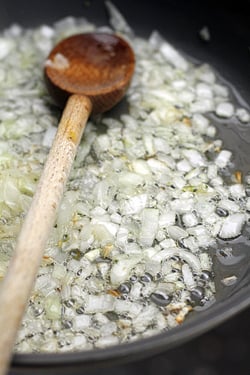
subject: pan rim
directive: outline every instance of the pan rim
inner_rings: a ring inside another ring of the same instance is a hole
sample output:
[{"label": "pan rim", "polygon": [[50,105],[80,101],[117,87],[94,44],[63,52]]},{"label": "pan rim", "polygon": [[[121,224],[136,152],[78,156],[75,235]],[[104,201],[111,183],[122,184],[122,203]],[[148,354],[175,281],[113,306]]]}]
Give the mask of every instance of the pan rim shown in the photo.
[{"label": "pan rim", "polygon": [[62,353],[19,353],[13,355],[12,366],[25,367],[32,367],[37,366],[45,368],[48,367],[79,365],[85,364],[91,366],[91,364],[103,364],[112,360],[131,362],[136,359],[140,358],[144,358],[149,355],[158,354],[167,350],[175,347],[197,337],[223,323],[250,306],[250,284],[242,288],[235,294],[224,300],[218,301],[204,311],[200,311],[194,318],[186,322],[181,326],[176,327],[167,332],[160,333],[155,335],[128,343],[120,344],[117,346],[112,346],[102,349],[94,349],[82,351]]}]

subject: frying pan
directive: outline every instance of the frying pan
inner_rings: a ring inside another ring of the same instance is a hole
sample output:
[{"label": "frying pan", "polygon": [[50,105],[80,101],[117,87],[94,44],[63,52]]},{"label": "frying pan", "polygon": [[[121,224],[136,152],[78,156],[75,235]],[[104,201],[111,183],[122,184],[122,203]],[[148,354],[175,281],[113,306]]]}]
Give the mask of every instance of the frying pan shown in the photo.
[{"label": "frying pan", "polygon": [[[246,106],[250,96],[250,19],[248,8],[250,1],[239,0],[225,5],[215,1],[206,2],[191,0],[155,0],[151,1],[133,0],[113,0],[114,4],[119,8],[137,34],[147,37],[153,29],[158,29],[165,38],[181,51],[197,61],[206,62],[212,65],[215,69],[235,90],[242,105]],[[83,374],[86,369],[94,367],[127,362],[145,358],[165,351],[186,342],[218,325],[249,306],[250,302],[250,271],[249,267],[250,253],[250,228],[245,228],[245,237],[229,242],[233,249],[234,261],[223,261],[213,253],[215,280],[217,288],[216,302],[204,310],[192,312],[182,326],[161,334],[132,343],[93,351],[62,354],[22,354],[14,355],[12,366],[13,374]],[[83,16],[99,25],[107,24],[108,20],[103,0],[84,1],[80,0],[69,1],[37,0],[1,0],[0,9],[0,28],[3,29],[13,23],[18,23],[26,27],[32,27],[42,23],[49,24],[63,17],[70,15],[78,17]],[[226,127],[217,122],[218,136],[223,139],[225,148],[231,149],[234,153],[236,168],[246,172],[250,169],[249,163],[250,155],[250,128],[246,125],[240,129],[233,122]],[[239,278],[234,285],[225,287],[221,282],[222,278],[233,273]],[[199,30],[206,25],[209,29],[211,34],[211,40],[206,42],[199,37]]]}]

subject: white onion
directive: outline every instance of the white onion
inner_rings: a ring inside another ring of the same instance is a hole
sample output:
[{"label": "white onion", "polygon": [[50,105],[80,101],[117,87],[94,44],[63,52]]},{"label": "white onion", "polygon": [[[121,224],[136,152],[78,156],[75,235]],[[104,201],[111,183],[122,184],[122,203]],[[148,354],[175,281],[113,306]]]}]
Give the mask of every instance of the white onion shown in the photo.
[{"label": "white onion", "polygon": [[185,150],[184,149],[183,154],[188,160],[190,164],[194,167],[204,166],[205,164],[204,157],[196,150]]},{"label": "white onion", "polygon": [[177,68],[179,68],[185,71],[188,69],[188,63],[183,56],[181,56],[177,50],[171,45],[162,38],[160,34],[156,31],[154,31],[151,35],[149,39],[149,43],[155,48],[159,49],[162,54],[166,60],[172,64]]},{"label": "white onion", "polygon": [[189,288],[193,288],[195,287],[195,283],[194,279],[193,274],[188,264],[183,264],[182,269],[182,271],[184,282],[187,286]]},{"label": "white onion", "polygon": [[48,319],[55,320],[61,317],[61,307],[60,298],[58,294],[50,294],[52,295],[48,295],[45,299],[44,306],[46,314]]},{"label": "white onion", "polygon": [[215,164],[219,167],[222,168],[226,167],[226,166],[230,160],[232,155],[232,152],[228,150],[222,150],[218,155],[215,160]]},{"label": "white onion", "polygon": [[229,211],[230,212],[234,213],[235,211],[235,213],[239,211],[239,205],[235,202],[231,200],[227,199],[222,199],[220,202],[219,206],[222,208],[223,208]]},{"label": "white onion", "polygon": [[235,113],[237,117],[241,122],[246,123],[250,121],[250,115],[249,111],[248,111],[244,108],[239,108],[237,109],[236,109]]},{"label": "white onion", "polygon": [[11,51],[15,46],[14,41],[11,39],[6,39],[2,37],[0,37],[0,60],[1,60],[7,57]]},{"label": "white onion", "polygon": [[235,198],[239,199],[245,197],[245,195],[246,195],[244,186],[241,184],[233,184],[235,185],[231,185],[229,188],[230,193],[233,198]]},{"label": "white onion", "polygon": [[78,350],[82,350],[83,348],[87,347],[87,341],[85,337],[81,334],[79,335],[75,335],[74,339],[73,340],[72,346],[78,349]]},{"label": "white onion", "polygon": [[216,78],[215,74],[209,66],[208,64],[202,64],[198,70],[197,68],[196,74],[199,79],[200,80],[209,84],[214,84],[216,80]]},{"label": "white onion", "polygon": [[212,86],[211,88],[211,86],[204,83],[198,83],[196,86],[196,92],[198,97],[203,98],[213,98]]},{"label": "white onion", "polygon": [[45,66],[48,66],[56,70],[63,70],[67,69],[70,65],[68,60],[65,56],[60,53],[56,53],[53,58],[53,60],[48,59],[45,63]]},{"label": "white onion", "polygon": [[227,102],[223,102],[218,104],[215,110],[216,115],[220,117],[226,118],[230,118],[234,113],[234,107],[231,103]]},{"label": "white onion", "polygon": [[146,207],[147,202],[148,198],[146,194],[140,194],[142,195],[137,195],[132,197],[125,201],[124,202],[121,208],[124,215],[130,215],[138,213],[143,209]]},{"label": "white onion", "polygon": [[246,201],[246,207],[247,211],[250,211],[250,197],[248,197]]},{"label": "white onion", "polygon": [[144,180],[141,176],[135,173],[129,172],[123,172],[119,174],[118,183],[119,183],[121,187],[126,186],[130,186],[135,187],[143,184]]},{"label": "white onion", "polygon": [[91,322],[91,317],[88,315],[78,315],[80,316],[75,316],[73,319],[73,325],[75,329],[79,331],[85,328],[90,326]]},{"label": "white onion", "polygon": [[116,285],[118,285],[123,282],[127,280],[131,272],[135,265],[139,262],[141,258],[139,257],[127,258],[127,259],[123,257],[124,258],[119,259],[113,266],[110,272],[110,276],[111,284]]},{"label": "white onion", "polygon": [[137,159],[132,161],[132,167],[134,172],[140,175],[150,175],[151,173],[151,171],[146,161]]},{"label": "white onion", "polygon": [[175,225],[176,215],[175,211],[167,210],[166,212],[161,214],[159,218],[159,226],[161,227],[165,227],[171,225]]},{"label": "white onion", "polygon": [[[222,127],[234,116],[243,123],[249,122],[248,110],[241,107],[231,90],[223,84],[208,64],[195,64],[188,60],[155,30],[147,40],[136,36],[114,4],[107,2],[113,28],[130,42],[136,54],[136,70],[126,96],[127,112],[113,119],[111,112],[91,119],[88,123],[73,166],[55,226],[52,231],[16,345],[16,351],[53,351],[63,352],[84,349],[101,348],[135,340],[175,327],[182,322],[191,308],[189,301],[203,270],[212,271],[212,259],[207,249],[216,245],[217,236],[228,241],[244,233],[243,228],[249,216],[250,202],[243,184],[237,183],[233,173],[228,187],[220,170],[224,168],[229,172],[233,166],[233,153],[229,150],[224,150],[222,141],[214,138],[216,131],[211,110],[221,117]],[[45,24],[28,31],[15,24],[0,35],[0,80],[1,98],[0,121],[0,212],[0,277],[4,277],[23,217],[27,211],[57,126],[59,113],[53,106],[45,88],[40,69],[50,50],[57,41],[72,34],[92,31],[114,32],[108,25],[97,27],[86,20],[67,17],[51,26]],[[215,293],[214,280],[208,280],[204,285],[204,296],[210,303]],[[62,69],[69,63],[60,55],[51,63]],[[169,296],[165,306],[162,299]],[[210,151],[215,160],[209,160]]]},{"label": "white onion", "polygon": [[220,97],[222,97],[227,98],[229,94],[229,88],[226,86],[222,85],[218,83],[216,83],[213,85],[213,89],[214,93]]},{"label": "white onion", "polygon": [[142,220],[140,232],[139,237],[140,244],[146,247],[148,246],[148,247],[152,245],[156,235],[158,227],[159,209],[145,208],[142,212]]},{"label": "white onion", "polygon": [[51,147],[52,145],[53,140],[55,136],[57,130],[56,127],[49,127],[45,133],[44,135],[43,142],[42,144],[47,147]]},{"label": "white onion", "polygon": [[155,318],[157,315],[157,311],[156,307],[152,306],[148,306],[143,309],[143,310],[134,320],[134,325],[136,329],[137,332],[142,332],[148,327],[146,326],[150,326],[155,322]]},{"label": "white onion", "polygon": [[194,125],[198,131],[203,134],[206,134],[207,129],[209,124],[209,120],[203,115],[199,113],[195,113],[192,118],[193,127]]},{"label": "white onion", "polygon": [[122,15],[114,5],[111,1],[106,0],[105,3],[108,10],[109,11],[110,19],[109,21],[111,25],[114,29],[118,31],[129,35],[133,34],[132,30],[125,19]]},{"label": "white onion", "polygon": [[66,274],[66,269],[63,265],[59,264],[55,264],[54,266],[53,273],[52,272],[53,277],[60,280],[64,278]]},{"label": "white onion", "polygon": [[95,346],[98,348],[104,348],[108,346],[115,345],[116,345],[120,342],[119,341],[118,337],[114,336],[105,336],[100,338],[96,341]]},{"label": "white onion", "polygon": [[174,200],[170,203],[171,209],[181,214],[192,211],[194,203],[193,198],[181,198],[183,199],[178,199]]},{"label": "white onion", "polygon": [[225,286],[229,286],[234,285],[237,280],[237,276],[233,275],[231,276],[229,276],[222,279],[221,281]]},{"label": "white onion", "polygon": [[211,39],[210,31],[208,27],[207,26],[203,26],[199,32],[199,34],[202,40],[207,41],[205,42],[209,42]]},{"label": "white onion", "polygon": [[97,296],[91,295],[93,296],[87,296],[85,300],[85,311],[88,315],[88,313],[105,312],[113,310],[115,301],[115,298],[110,295],[95,295]]},{"label": "white onion", "polygon": [[162,250],[152,257],[152,260],[157,261],[161,261],[166,260],[176,255],[185,260],[196,272],[200,272],[201,270],[200,262],[198,258],[193,254],[185,250],[175,247],[177,248],[171,248]]},{"label": "white onion", "polygon": [[143,306],[139,303],[134,303],[129,301],[121,300],[116,300],[115,303],[114,307],[114,311],[120,314],[129,316],[129,317],[133,318],[140,315],[141,312],[143,308]]},{"label": "white onion", "polygon": [[188,234],[185,230],[180,227],[176,226],[172,225],[174,226],[168,226],[167,230],[168,234],[172,239],[176,240],[180,239],[185,238],[189,235]]},{"label": "white onion", "polygon": [[190,104],[190,109],[191,113],[195,113],[196,112],[200,113],[204,113],[208,112],[213,111],[214,107],[214,103],[213,103],[212,99],[202,98],[204,99],[199,99],[196,101]]},{"label": "white onion", "polygon": [[184,160],[179,161],[176,165],[177,169],[182,172],[189,172],[192,168],[190,164],[187,160],[184,159]]},{"label": "white onion", "polygon": [[244,214],[236,213],[235,214],[229,215],[224,221],[222,225],[221,229],[219,233],[219,237],[223,239],[227,239],[234,238],[240,235],[241,231],[246,219]]},{"label": "white onion", "polygon": [[195,226],[198,224],[198,220],[195,214],[191,212],[192,213],[187,213],[182,216],[182,219],[183,223],[186,227],[190,227]]}]

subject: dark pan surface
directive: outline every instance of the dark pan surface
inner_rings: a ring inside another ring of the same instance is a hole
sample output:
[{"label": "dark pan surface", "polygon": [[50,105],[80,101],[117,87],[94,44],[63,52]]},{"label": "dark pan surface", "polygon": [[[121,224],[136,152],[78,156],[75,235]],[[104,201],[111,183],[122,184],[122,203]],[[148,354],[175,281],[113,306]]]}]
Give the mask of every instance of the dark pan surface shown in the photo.
[{"label": "dark pan surface", "polygon": [[[235,4],[226,6],[217,2],[158,0],[151,1],[119,0],[113,0],[137,33],[143,36],[149,35],[152,29],[157,29],[172,43],[185,53],[198,61],[209,62],[225,80],[229,82],[238,93],[240,102],[245,106],[250,97],[250,18],[248,10],[249,1],[239,1]],[[110,362],[115,363],[126,362],[156,354],[175,347],[209,330],[250,305],[250,275],[249,270],[250,248],[250,228],[246,228],[246,232],[244,238],[233,241],[234,255],[233,261],[221,260],[214,255],[215,270],[218,293],[216,303],[205,310],[190,315],[184,325],[165,334],[160,334],[154,337],[137,342],[103,350],[59,355],[15,355],[13,364],[16,374],[44,374],[45,368],[47,374],[55,374],[58,370],[62,374],[71,372],[74,365],[74,375],[82,373],[82,366],[101,366]],[[78,17],[83,16],[99,24],[107,24],[107,17],[103,1],[99,0],[86,1],[80,0],[69,1],[33,0],[21,2],[17,0],[2,0],[0,6],[0,26],[1,30],[14,22],[27,27],[35,26],[41,23],[51,23],[65,16],[72,15]],[[237,127],[233,122],[226,127],[218,122],[219,135],[224,141],[224,146],[234,151],[236,167],[246,172],[250,169],[249,163],[250,155],[250,130],[247,126]],[[238,275],[238,282],[231,287],[222,287],[221,278],[232,273]],[[210,43],[205,43],[198,37],[198,31],[205,25],[209,27],[211,34],[211,39]]]},{"label": "dark pan surface", "polygon": [[[154,375],[155,373],[169,375],[249,375],[250,364],[249,363],[249,346],[250,332],[249,309],[244,311],[220,325],[214,329],[190,341],[179,346],[159,354],[128,363],[124,363],[117,365],[107,366],[99,368],[86,368],[76,374],[93,375],[136,375],[140,374],[149,375]],[[12,369],[9,375],[26,374],[25,368],[21,370],[20,369]],[[57,374],[57,371],[47,370],[40,373],[51,375]],[[74,369],[70,373],[75,374]],[[38,373],[34,370],[34,374]]]}]

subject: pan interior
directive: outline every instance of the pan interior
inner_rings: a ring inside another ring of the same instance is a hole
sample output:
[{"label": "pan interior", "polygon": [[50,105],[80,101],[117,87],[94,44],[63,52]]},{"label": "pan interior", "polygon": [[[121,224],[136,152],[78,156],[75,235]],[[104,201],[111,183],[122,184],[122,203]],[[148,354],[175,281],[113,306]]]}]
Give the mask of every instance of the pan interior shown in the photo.
[{"label": "pan interior", "polygon": [[[224,7],[217,4],[215,17],[213,2],[208,5],[201,4],[196,0],[188,4],[183,1],[160,1],[148,2],[126,0],[126,4],[118,1],[114,1],[129,22],[139,35],[148,36],[152,29],[157,29],[176,47],[192,58],[211,64],[216,70],[232,87],[242,105],[247,106],[246,102],[250,96],[250,67],[249,52],[247,43],[250,33],[245,16],[243,1],[239,3],[236,14],[230,7],[225,11]],[[87,360],[88,355],[67,354],[60,358],[52,355],[41,356],[33,355],[17,355],[14,360],[15,364],[29,365],[61,363],[66,362],[72,363],[73,359],[79,362],[84,361],[105,360],[117,356],[126,357],[132,349],[136,353],[144,348],[146,353],[150,352],[151,343],[155,348],[151,351],[159,351],[176,345],[210,328],[249,305],[250,301],[249,295],[250,287],[249,263],[250,257],[249,244],[250,228],[246,226],[244,235],[230,242],[219,240],[219,249],[211,249],[214,261],[215,280],[217,289],[216,303],[205,311],[190,314],[185,325],[176,332],[157,336],[142,343],[141,348],[130,345],[120,349],[92,353]],[[50,23],[69,14],[76,16],[83,14],[89,19],[100,24],[107,22],[103,1],[88,2],[84,6],[81,0],[70,4],[65,1],[60,2],[60,7],[55,3],[47,1],[27,1],[20,7],[18,0],[8,1],[3,1],[1,5],[0,20],[1,28],[5,27],[14,21],[26,26],[34,26],[45,22]],[[240,126],[234,121],[227,122],[219,121],[211,115],[212,120],[216,123],[219,138],[223,139],[224,147],[233,151],[236,169],[240,169],[243,173],[247,173],[249,169],[249,149],[250,135],[248,126]],[[198,31],[206,24],[211,31],[211,41],[207,44],[199,38]],[[234,274],[238,278],[235,284],[227,286],[221,283],[221,279]],[[113,115],[117,116],[124,112],[124,103],[113,111]],[[232,246],[232,251],[229,256],[221,250]]]}]

